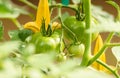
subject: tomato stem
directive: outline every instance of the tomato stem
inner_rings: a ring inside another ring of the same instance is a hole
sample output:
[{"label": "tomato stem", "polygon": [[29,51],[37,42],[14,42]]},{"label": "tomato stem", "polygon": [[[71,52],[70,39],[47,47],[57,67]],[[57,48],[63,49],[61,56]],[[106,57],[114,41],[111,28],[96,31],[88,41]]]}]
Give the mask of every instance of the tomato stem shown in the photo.
[{"label": "tomato stem", "polygon": [[[86,34],[85,48],[85,51],[83,55],[83,59],[81,63],[81,66],[85,67],[86,66],[87,66],[89,59],[89,57],[91,53],[91,33],[87,33],[89,34]],[[86,18],[85,19],[86,29],[90,29],[91,25],[91,9],[90,11],[91,7],[91,0],[83,0],[83,5]]]},{"label": "tomato stem", "polygon": [[18,27],[21,31],[22,27],[18,20],[16,19],[11,19],[12,21],[17,27],[17,29]]},{"label": "tomato stem", "polygon": [[94,57],[90,59],[87,66],[91,65],[94,61],[96,61],[106,49],[107,47],[107,42],[108,44],[111,40],[114,34],[114,32],[111,32],[107,38],[103,46],[99,51]]},{"label": "tomato stem", "polygon": [[60,3],[58,4],[54,4],[50,5],[50,9],[56,7],[58,7],[69,8],[75,11],[77,11],[77,6],[75,5],[69,5],[65,6],[67,5],[63,5]]},{"label": "tomato stem", "polygon": [[97,59],[101,56],[99,55],[103,55],[102,54],[106,49],[107,47],[114,46],[119,46],[120,44],[118,43],[110,43],[111,40],[114,34],[114,32],[111,32],[108,36],[106,40],[105,41],[104,45],[103,46],[99,51],[94,57],[90,59],[87,66],[91,65],[94,61],[95,61],[103,66],[111,72],[117,77],[115,78],[120,78],[118,72],[115,70],[114,70],[111,68],[106,64],[99,60]]},{"label": "tomato stem", "polygon": [[32,8],[36,10],[37,10],[37,6],[31,3],[30,1],[26,0],[18,0],[26,4]]},{"label": "tomato stem", "polygon": [[69,29],[66,25],[64,25],[61,15],[61,7],[58,8],[58,13],[59,19],[62,25],[62,27],[68,31],[69,31],[70,34],[72,34],[75,40],[73,41],[78,42],[79,42],[77,37],[74,32]]},{"label": "tomato stem", "polygon": [[120,46],[120,43],[107,43],[106,46],[111,47],[116,46]]},{"label": "tomato stem", "polygon": [[105,63],[100,60],[97,59],[96,62],[103,66],[111,72],[117,77],[115,78],[119,78],[119,74],[109,66]]}]

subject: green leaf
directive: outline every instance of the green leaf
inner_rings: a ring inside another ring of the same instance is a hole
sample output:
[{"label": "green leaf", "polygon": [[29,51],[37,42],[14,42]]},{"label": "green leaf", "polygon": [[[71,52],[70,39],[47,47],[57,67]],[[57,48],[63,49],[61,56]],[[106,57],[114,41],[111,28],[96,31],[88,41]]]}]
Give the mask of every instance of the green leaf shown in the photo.
[{"label": "green leaf", "polygon": [[25,46],[25,48],[21,51],[22,55],[26,58],[31,55],[35,52],[35,46],[32,44],[27,44],[29,45]]},{"label": "green leaf", "polygon": [[54,58],[52,57],[55,55],[48,53],[42,53],[40,54],[36,54],[29,56],[28,61],[30,64],[31,65],[36,68],[40,68],[41,69],[49,67],[49,66],[54,64],[53,63]]},{"label": "green leaf", "polygon": [[91,29],[86,30],[87,33],[91,33],[102,32],[120,32],[120,22],[115,22],[108,20],[104,20],[104,22],[95,26],[90,28]]},{"label": "green leaf", "polygon": [[46,33],[47,36],[51,36],[52,34],[52,30],[51,25],[48,25],[48,27]]},{"label": "green leaf", "polygon": [[91,8],[92,15],[99,23],[104,22],[107,18],[107,20],[111,20],[114,21],[114,19],[113,15],[112,15],[106,11],[104,10],[103,9],[101,6],[98,6],[92,5]]},{"label": "green leaf", "polygon": [[118,14],[117,19],[120,20],[120,8],[118,4],[114,1],[106,1],[107,3],[111,5],[117,10]]},{"label": "green leaf", "polygon": [[2,25],[2,22],[0,20],[0,40],[2,40],[3,39],[4,29]]},{"label": "green leaf", "polygon": [[52,0],[48,0],[49,4],[51,4]]},{"label": "green leaf", "polygon": [[39,69],[31,68],[26,68],[24,71],[27,76],[24,77],[29,78],[45,78],[42,73],[41,73]]},{"label": "green leaf", "polygon": [[106,2],[114,7],[118,10],[120,9],[118,4],[114,1],[106,1]]},{"label": "green leaf", "polygon": [[93,70],[89,68],[84,68],[86,69],[80,69],[74,70],[67,74],[67,78],[112,78],[114,77],[105,73]]},{"label": "green leaf", "polygon": [[16,18],[21,14],[28,14],[28,12],[24,10],[24,9],[19,6],[12,3],[11,0],[1,0],[0,3],[0,18]]},{"label": "green leaf", "polygon": [[58,63],[59,69],[61,72],[62,73],[68,72],[72,70],[72,69],[76,67],[81,63],[81,59],[75,58],[74,59],[70,59],[59,64]]},{"label": "green leaf", "polygon": [[79,4],[81,0],[73,0],[71,1],[75,4]]},{"label": "green leaf", "polygon": [[102,7],[92,5],[92,10],[91,8],[92,12],[92,16],[96,19],[98,23],[97,22],[96,26],[91,27],[90,29],[86,30],[87,33],[91,33],[102,32],[120,32],[120,22],[115,22],[115,20],[113,16],[113,15],[110,14],[102,9]]},{"label": "green leaf", "polygon": [[33,34],[33,31],[32,31],[28,29],[24,29],[19,31],[15,34],[17,35],[18,33],[18,37],[23,41],[25,41],[27,37]]},{"label": "green leaf", "polygon": [[112,52],[115,57],[119,63],[120,59],[120,46],[116,46],[112,48]]},{"label": "green leaf", "polygon": [[41,33],[44,37],[45,36],[48,34],[46,33],[47,31],[45,27],[45,19],[43,17],[41,29]]},{"label": "green leaf", "polygon": [[[21,76],[21,70],[19,66],[18,68],[18,66],[14,64],[14,62],[9,59],[7,59],[3,61],[2,62],[3,69],[1,70],[0,71],[0,78],[20,78]],[[10,73],[11,72],[13,73]]]},{"label": "green leaf", "polygon": [[19,32],[19,30],[12,30],[8,32],[8,34],[11,40],[19,40],[18,34]]},{"label": "green leaf", "polygon": [[2,58],[8,56],[9,54],[10,53],[15,51],[19,49],[18,48],[20,44],[20,42],[18,41],[10,41],[8,42],[0,43],[0,52],[1,50],[0,55],[1,55],[0,58]]}]

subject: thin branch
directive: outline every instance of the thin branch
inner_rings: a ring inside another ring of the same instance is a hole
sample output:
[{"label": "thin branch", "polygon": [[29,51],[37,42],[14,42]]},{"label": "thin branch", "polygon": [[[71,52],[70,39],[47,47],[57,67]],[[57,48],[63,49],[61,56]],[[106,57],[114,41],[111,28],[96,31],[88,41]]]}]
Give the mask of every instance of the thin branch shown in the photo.
[{"label": "thin branch", "polygon": [[75,11],[77,11],[77,6],[75,5],[71,5],[65,6],[67,5],[63,5],[60,3],[58,4],[54,4],[50,5],[50,8],[61,7],[65,8],[69,8]]},{"label": "thin branch", "polygon": [[37,10],[37,6],[33,4],[27,0],[18,0],[24,3],[34,9]]},{"label": "thin branch", "polygon": [[120,43],[106,43],[106,46],[111,47],[116,46],[120,46]]},{"label": "thin branch", "polygon": [[11,19],[14,24],[15,24],[17,28],[22,29],[22,27],[18,20],[16,19]]},{"label": "thin branch", "polygon": [[120,78],[118,73],[114,70],[108,65],[100,60],[97,59],[96,62],[103,66],[116,76],[116,78]]}]

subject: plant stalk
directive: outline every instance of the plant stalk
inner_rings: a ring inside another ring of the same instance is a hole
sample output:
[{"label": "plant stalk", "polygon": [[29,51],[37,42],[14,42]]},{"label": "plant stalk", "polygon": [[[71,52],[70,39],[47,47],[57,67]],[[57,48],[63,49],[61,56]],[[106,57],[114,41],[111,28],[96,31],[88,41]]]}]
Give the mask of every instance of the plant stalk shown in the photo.
[{"label": "plant stalk", "polygon": [[103,46],[99,51],[94,57],[90,59],[87,66],[91,65],[91,64],[99,58],[101,54],[105,51],[107,47],[107,42],[108,44],[111,40],[114,34],[114,32],[111,32],[107,38]]},{"label": "plant stalk", "polygon": [[[85,47],[85,51],[83,55],[83,60],[82,58],[81,66],[85,67],[86,66],[87,66],[89,59],[90,53],[91,55],[91,33],[87,33],[86,36]],[[83,0],[83,5],[86,18],[85,17],[86,30],[89,29],[90,29],[91,25],[91,0]]]},{"label": "plant stalk", "polygon": [[73,31],[69,29],[66,25],[64,25],[61,15],[62,15],[61,12],[61,7],[58,7],[58,16],[63,28],[67,30],[67,32],[68,30],[70,34],[72,34],[75,40],[75,42],[78,42],[78,39]]},{"label": "plant stalk", "polygon": [[111,47],[116,46],[120,46],[120,43],[107,43],[106,46]]},{"label": "plant stalk", "polygon": [[27,0],[18,0],[24,3],[34,9],[37,10],[37,6],[33,4]]},{"label": "plant stalk", "polygon": [[103,66],[116,76],[116,78],[119,78],[119,74],[109,66],[103,62],[97,59],[96,62]]},{"label": "plant stalk", "polygon": [[60,3],[58,4],[56,4],[50,5],[50,9],[56,7],[58,7],[69,8],[75,11],[76,13],[77,9],[77,6],[75,5],[71,5],[65,6],[67,5],[63,5]]},{"label": "plant stalk", "polygon": [[22,28],[22,27],[18,20],[16,19],[11,19],[14,24],[15,24],[17,28],[21,30]]}]

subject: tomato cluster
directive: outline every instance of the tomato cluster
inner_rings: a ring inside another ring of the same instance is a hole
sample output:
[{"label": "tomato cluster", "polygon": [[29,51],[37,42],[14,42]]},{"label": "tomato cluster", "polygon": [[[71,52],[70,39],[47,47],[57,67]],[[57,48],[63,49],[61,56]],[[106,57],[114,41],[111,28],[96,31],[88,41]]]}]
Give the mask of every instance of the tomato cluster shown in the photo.
[{"label": "tomato cluster", "polygon": [[[86,41],[86,37],[85,37],[87,33],[85,31],[85,27],[86,29],[85,25],[85,21],[83,21],[77,20],[75,16],[71,16],[67,18],[66,18],[64,22],[65,26],[67,26],[74,34],[76,36],[72,36],[74,35],[72,34],[67,30],[65,29],[64,33],[64,37],[70,41],[71,41],[71,43],[75,41],[75,37],[77,37],[78,42],[80,42],[84,43]],[[98,34],[99,33],[93,33],[91,38],[93,42],[95,40]],[[93,27],[97,24],[95,20],[93,20],[92,23],[92,27]]]},{"label": "tomato cluster", "polygon": [[[36,49],[35,53],[48,53],[53,52],[58,53],[57,58],[59,60],[67,59],[65,58],[68,57],[82,57],[83,53],[84,53],[85,47],[84,43],[86,38],[85,35],[86,37],[86,31],[85,33],[86,28],[85,25],[85,21],[77,20],[75,16],[69,16],[71,17],[67,17],[63,22],[63,24],[69,29],[67,29],[63,27],[59,24],[58,23],[54,23],[55,26],[52,26],[55,28],[53,28],[49,25],[46,31],[45,26],[45,22],[43,22],[41,28],[40,32],[26,34],[26,32],[22,35],[25,35],[25,37],[25,38],[22,38],[22,41],[27,37],[26,35],[28,35],[32,34],[31,37],[31,38],[28,42],[32,43],[34,44]],[[98,33],[93,33],[92,36],[92,40],[96,40],[94,39],[96,38]],[[56,25],[57,26],[59,25],[58,29],[56,29]],[[64,43],[64,41],[69,41],[66,43]],[[94,24],[91,25],[95,25],[95,23],[96,22],[93,22]],[[64,51],[65,49],[65,53]],[[29,31],[30,33],[30,30]]]},{"label": "tomato cluster", "polygon": [[60,32],[56,31],[55,31],[54,32],[51,36],[44,36],[39,32],[32,35],[32,40],[31,38],[30,42],[35,44],[36,49],[36,53],[40,53],[53,52],[59,52],[60,50],[60,45],[63,45],[61,46],[63,50],[64,49],[64,45],[63,40],[61,44]]},{"label": "tomato cluster", "polygon": [[69,40],[73,42],[75,39],[76,36],[78,41],[82,41],[83,43],[85,32],[85,22],[83,21],[78,21],[75,16],[71,16],[67,18],[66,19],[64,22],[65,26],[67,26],[75,35],[74,37],[73,34],[72,34],[67,30],[64,31],[64,37]]}]

